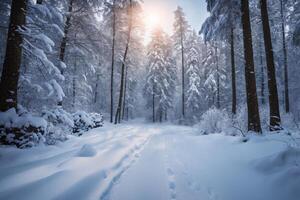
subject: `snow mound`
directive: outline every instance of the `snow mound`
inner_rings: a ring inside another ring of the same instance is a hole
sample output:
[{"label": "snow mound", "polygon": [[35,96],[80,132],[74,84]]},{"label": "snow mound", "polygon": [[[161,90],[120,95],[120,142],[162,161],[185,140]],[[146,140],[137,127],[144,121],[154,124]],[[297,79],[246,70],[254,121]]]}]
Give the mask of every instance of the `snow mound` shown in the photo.
[{"label": "snow mound", "polygon": [[77,155],[79,157],[94,157],[97,153],[97,152],[94,147],[88,144],[85,144],[80,150]]},{"label": "snow mound", "polygon": [[271,156],[266,157],[261,160],[260,159],[257,163],[257,169],[263,172],[269,173],[273,173],[280,172],[285,168],[289,168],[294,166],[298,166],[298,170],[300,174],[300,149],[298,148],[288,146],[285,150],[284,150]]},{"label": "snow mound", "polygon": [[[258,170],[268,175],[272,175],[274,177],[273,181],[273,185],[276,185],[276,187],[281,187],[280,191],[275,192],[278,197],[282,199],[294,199],[300,196],[300,192],[299,188],[300,182],[300,149],[293,147],[289,146],[282,151],[271,156],[266,157],[261,159],[256,166]],[[285,195],[288,194],[288,196]]]}]

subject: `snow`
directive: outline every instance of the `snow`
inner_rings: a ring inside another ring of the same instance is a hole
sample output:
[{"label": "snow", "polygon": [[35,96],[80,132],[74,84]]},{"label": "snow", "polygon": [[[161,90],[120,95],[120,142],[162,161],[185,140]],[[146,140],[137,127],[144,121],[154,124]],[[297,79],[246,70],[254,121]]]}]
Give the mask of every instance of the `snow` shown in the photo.
[{"label": "snow", "polygon": [[65,142],[50,146],[40,146],[22,150],[11,147],[0,147],[0,199],[20,199],[25,200],[46,199],[80,199],[127,200],[165,200],[169,199],[188,200],[242,200],[280,200],[284,199],[293,200],[300,200],[299,185],[300,181],[299,154],[299,148],[292,138],[296,139],[296,135],[291,136],[282,133],[259,136],[251,135],[247,143],[241,142],[242,137],[234,137],[221,134],[200,135],[197,128],[165,124],[157,125],[147,124],[139,122],[130,123],[116,126],[111,125],[91,130],[80,138],[72,136]]},{"label": "snow", "polygon": [[23,114],[20,116],[19,117],[15,110],[16,109],[12,108],[5,112],[0,112],[0,126],[2,125],[6,128],[12,128],[10,127],[16,128],[29,127],[30,125],[36,127],[40,127],[45,128],[47,127],[47,123],[43,118],[32,116],[31,114],[27,113]]},{"label": "snow", "polygon": [[96,155],[97,153],[93,146],[89,144],[87,144],[83,146],[80,151],[79,151],[77,156],[82,157],[92,157]]}]

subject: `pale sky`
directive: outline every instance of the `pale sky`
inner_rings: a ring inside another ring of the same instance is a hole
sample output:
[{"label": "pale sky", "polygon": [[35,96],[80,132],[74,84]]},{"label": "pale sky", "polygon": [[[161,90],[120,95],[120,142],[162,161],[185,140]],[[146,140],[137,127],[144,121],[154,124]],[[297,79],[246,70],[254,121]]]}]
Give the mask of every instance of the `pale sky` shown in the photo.
[{"label": "pale sky", "polygon": [[198,32],[200,29],[202,24],[208,15],[208,13],[206,10],[206,4],[205,0],[144,0],[144,8],[145,12],[149,15],[154,15],[158,16],[159,20],[159,24],[164,28],[166,32],[171,33],[173,28],[174,11],[176,10],[177,6],[178,6],[182,7],[186,15],[188,21],[191,26]]}]

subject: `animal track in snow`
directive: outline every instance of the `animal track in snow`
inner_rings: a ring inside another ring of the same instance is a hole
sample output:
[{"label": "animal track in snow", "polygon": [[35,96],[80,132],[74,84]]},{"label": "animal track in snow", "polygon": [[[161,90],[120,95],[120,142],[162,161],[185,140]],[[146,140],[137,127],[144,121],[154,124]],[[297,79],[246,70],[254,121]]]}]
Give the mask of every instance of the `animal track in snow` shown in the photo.
[{"label": "animal track in snow", "polygon": [[171,168],[167,168],[168,182],[168,184],[170,192],[170,198],[173,200],[177,199],[176,198],[176,190],[175,177],[174,173]]}]

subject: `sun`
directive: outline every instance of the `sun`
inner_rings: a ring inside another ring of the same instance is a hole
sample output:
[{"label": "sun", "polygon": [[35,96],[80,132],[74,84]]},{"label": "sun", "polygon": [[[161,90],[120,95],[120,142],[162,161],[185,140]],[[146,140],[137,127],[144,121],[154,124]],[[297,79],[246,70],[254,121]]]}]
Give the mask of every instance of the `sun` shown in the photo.
[{"label": "sun", "polygon": [[149,43],[151,40],[151,35],[154,30],[159,27],[162,27],[163,24],[161,15],[157,14],[159,13],[154,13],[150,12],[152,13],[145,13],[144,19],[145,33],[145,39],[144,43],[145,45]]},{"label": "sun", "polygon": [[147,28],[147,29],[152,30],[158,26],[160,25],[160,20],[158,15],[154,14],[147,14],[146,18],[145,19],[145,24]]}]

